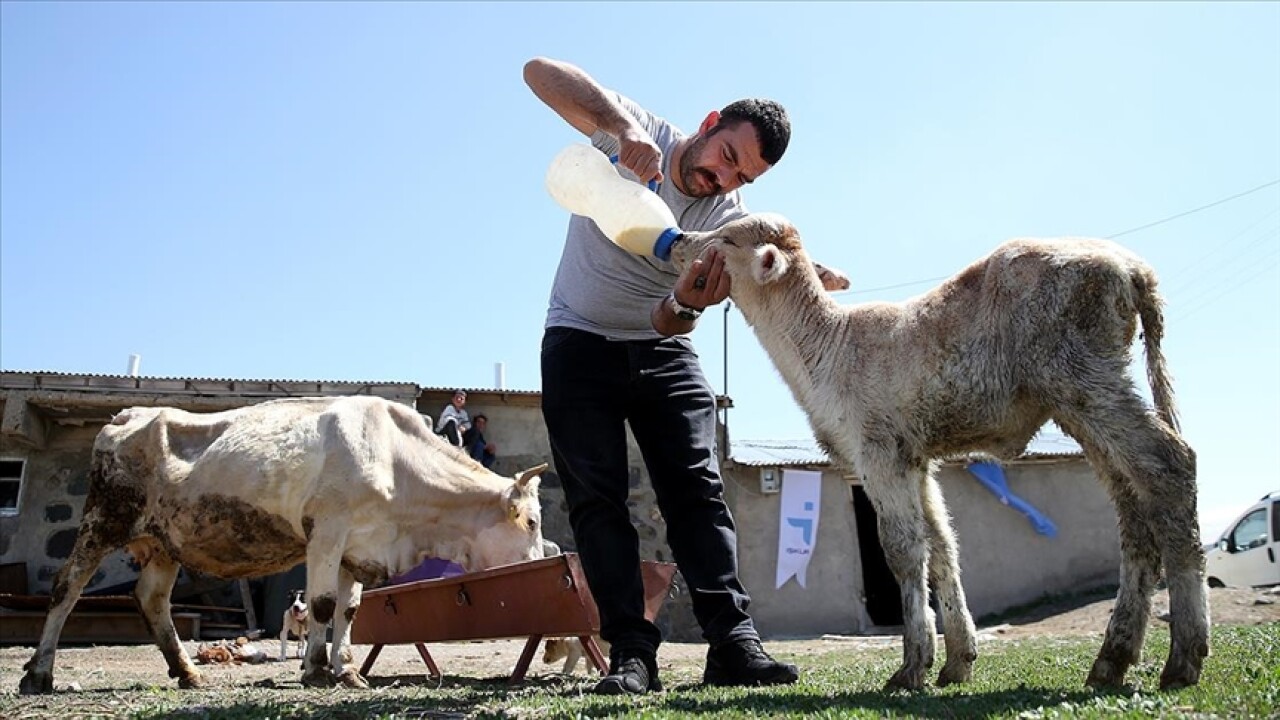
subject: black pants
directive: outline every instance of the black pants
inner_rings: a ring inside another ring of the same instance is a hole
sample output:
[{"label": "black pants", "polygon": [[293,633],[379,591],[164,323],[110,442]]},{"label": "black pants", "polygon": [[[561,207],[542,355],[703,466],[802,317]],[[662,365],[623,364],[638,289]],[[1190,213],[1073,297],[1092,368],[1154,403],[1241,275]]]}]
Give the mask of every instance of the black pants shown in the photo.
[{"label": "black pants", "polygon": [[555,465],[566,494],[574,540],[601,617],[601,636],[612,644],[615,652],[655,652],[662,638],[658,628],[643,617],[643,590],[639,565],[639,539],[628,510],[629,478],[625,424],[629,423],[650,476],[660,510],[666,522],[668,545],[691,593],[693,611],[706,639],[713,644],[757,635],[746,609],[750,599],[737,577],[736,530],[724,498],[715,451],[715,396],[702,373],[690,342],[686,338],[617,342],[587,332],[565,328],[548,328],[542,343],[542,405]]},{"label": "black pants", "polygon": [[460,432],[457,420],[450,418],[445,423],[441,431],[437,434],[446,439],[446,441],[455,446],[460,447],[463,445],[462,436]]}]

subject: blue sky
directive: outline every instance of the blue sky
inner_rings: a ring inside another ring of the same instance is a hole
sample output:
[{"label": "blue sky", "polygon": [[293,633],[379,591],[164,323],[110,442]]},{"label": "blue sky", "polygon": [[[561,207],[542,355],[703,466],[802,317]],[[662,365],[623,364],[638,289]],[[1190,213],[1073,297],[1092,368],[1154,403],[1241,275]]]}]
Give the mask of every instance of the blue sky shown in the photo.
[{"label": "blue sky", "polygon": [[[812,255],[849,273],[855,285],[844,302],[907,299],[1013,236],[1113,235],[1280,180],[1280,4],[804,4],[18,3],[0,3],[0,368],[121,374],[135,352],[146,375],[213,377],[410,381],[430,386],[493,387],[495,362],[505,363],[508,388],[537,390],[540,329],[567,219],[542,188],[547,162],[577,135],[524,87],[520,67],[535,54],[565,59],[691,132],[707,112],[745,95],[773,96],[791,112],[795,135],[785,160],[744,194],[750,208],[784,213],[800,228]],[[1186,436],[1199,453],[1200,502],[1206,534],[1216,534],[1241,509],[1280,483],[1275,455],[1280,432],[1280,184],[1119,238],[1155,266],[1168,301],[1166,351],[1179,395]],[[694,336],[712,384],[724,391],[726,330],[731,433],[741,439],[806,438],[807,423],[736,310],[710,313]]]}]

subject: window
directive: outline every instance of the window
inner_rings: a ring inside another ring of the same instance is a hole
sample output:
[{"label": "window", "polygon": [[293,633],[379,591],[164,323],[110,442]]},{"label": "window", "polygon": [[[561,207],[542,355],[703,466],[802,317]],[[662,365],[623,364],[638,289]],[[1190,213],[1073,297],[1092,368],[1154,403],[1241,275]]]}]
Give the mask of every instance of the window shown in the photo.
[{"label": "window", "polygon": [[1245,550],[1265,545],[1267,541],[1267,523],[1266,510],[1265,506],[1250,513],[1238,523],[1232,534],[1232,542],[1237,550]]},{"label": "window", "polygon": [[17,515],[25,462],[23,459],[5,458],[0,458],[0,514],[7,515]]}]

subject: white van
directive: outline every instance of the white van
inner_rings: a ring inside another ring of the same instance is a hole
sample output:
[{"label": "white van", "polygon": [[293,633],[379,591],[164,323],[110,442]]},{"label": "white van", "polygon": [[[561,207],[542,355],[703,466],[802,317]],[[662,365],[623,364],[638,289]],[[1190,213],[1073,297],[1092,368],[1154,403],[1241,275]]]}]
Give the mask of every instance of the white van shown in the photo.
[{"label": "white van", "polygon": [[1239,587],[1267,586],[1280,584],[1280,500],[1280,490],[1264,497],[1233,522],[1206,555],[1206,573],[1210,587],[1234,586]]}]

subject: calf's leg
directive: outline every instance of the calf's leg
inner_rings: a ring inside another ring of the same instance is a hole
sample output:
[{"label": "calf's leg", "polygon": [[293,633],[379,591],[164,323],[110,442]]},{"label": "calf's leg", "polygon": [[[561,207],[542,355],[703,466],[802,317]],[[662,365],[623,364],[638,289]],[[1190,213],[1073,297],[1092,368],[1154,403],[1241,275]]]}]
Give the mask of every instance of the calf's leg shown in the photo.
[{"label": "calf's leg", "polygon": [[903,608],[904,637],[904,663],[887,682],[887,687],[915,690],[924,688],[926,674],[933,664],[935,653],[935,621],[933,611],[928,607],[926,566],[929,560],[923,510],[921,506],[920,485],[925,474],[921,472],[910,475],[885,475],[867,471],[865,488],[877,511],[879,536],[889,566],[900,586]]},{"label": "calf's leg", "polygon": [[328,624],[333,620],[337,606],[337,592],[338,580],[341,570],[341,549],[346,536],[340,529],[317,525],[308,536],[306,592],[309,604],[302,683],[307,686],[318,687],[331,687],[335,682],[328,656],[326,637]]},{"label": "calf's leg", "polygon": [[923,482],[923,508],[929,542],[929,579],[942,611],[946,654],[946,661],[936,683],[940,686],[969,681],[973,665],[977,657],[976,632],[960,579],[957,545],[950,519],[940,488],[932,475],[927,475]]},{"label": "calf's leg", "polygon": [[1099,470],[1107,485],[1117,509],[1121,550],[1120,586],[1102,646],[1085,682],[1092,687],[1119,687],[1123,685],[1128,669],[1140,660],[1151,606],[1151,596],[1159,576],[1160,556],[1155,539],[1144,517],[1141,503],[1123,478]]},{"label": "calf's leg", "polygon": [[169,676],[178,679],[180,688],[188,689],[202,687],[204,683],[201,673],[196,669],[182,645],[172,619],[170,597],[180,569],[179,564],[158,548],[157,544],[153,553],[148,556],[138,579],[135,592],[144,621],[148,626],[169,668]]},{"label": "calf's leg", "polygon": [[1209,647],[1209,618],[1203,552],[1198,539],[1194,453],[1171,428],[1148,411],[1126,379],[1107,383],[1095,377],[1090,385],[1094,393],[1080,411],[1063,413],[1062,427],[1082,442],[1100,476],[1107,477],[1120,519],[1123,557],[1121,591],[1108,633],[1087,683],[1094,685],[1120,685],[1128,666],[1137,660],[1149,613],[1149,597],[1162,559],[1170,596],[1172,643],[1161,678],[1162,689],[1196,685]]},{"label": "calf's leg", "polygon": [[[103,529],[104,525],[96,521],[98,517],[92,509],[87,511],[74,547],[67,561],[59,571],[52,586],[51,603],[38,647],[32,658],[23,666],[26,671],[19,684],[19,694],[43,694],[53,692],[53,669],[58,640],[65,622],[85,587],[107,554],[124,544],[123,539]],[[87,506],[93,507],[92,496]]]},{"label": "calf's leg", "polygon": [[337,601],[337,610],[333,620],[333,643],[330,653],[330,664],[338,681],[348,687],[365,689],[369,687],[367,681],[359,674],[358,667],[352,664],[349,668],[344,661],[344,654],[350,654],[350,629],[360,603],[362,594],[362,587],[345,568],[340,568]]}]

